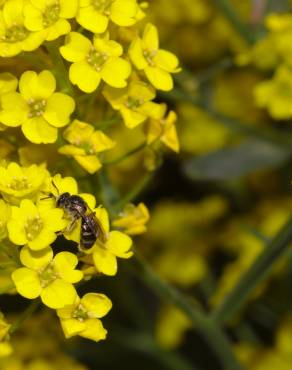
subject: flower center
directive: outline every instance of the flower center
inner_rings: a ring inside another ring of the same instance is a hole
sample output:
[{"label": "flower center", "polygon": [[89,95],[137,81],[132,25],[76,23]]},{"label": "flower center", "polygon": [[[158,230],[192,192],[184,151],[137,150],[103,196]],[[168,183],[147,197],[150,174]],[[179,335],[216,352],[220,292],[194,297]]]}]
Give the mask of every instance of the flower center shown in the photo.
[{"label": "flower center", "polygon": [[72,316],[75,320],[76,319],[80,321],[83,321],[87,319],[89,317],[87,312],[83,306],[81,305],[83,304],[79,304],[75,309]]},{"label": "flower center", "polygon": [[7,29],[5,34],[2,38],[5,42],[12,43],[23,41],[25,39],[26,39],[29,34],[29,31],[22,25],[18,25],[16,24],[11,27]]},{"label": "flower center", "polygon": [[157,50],[152,50],[144,49],[143,52],[143,54],[145,58],[150,66],[155,66],[155,61],[154,63],[153,59],[156,55],[157,54]]},{"label": "flower center", "polygon": [[8,186],[7,187],[13,190],[19,191],[22,190],[30,188],[32,186],[30,182],[29,182],[27,177],[25,175],[24,177],[16,178],[18,177],[13,177],[10,183],[6,185]]},{"label": "flower center", "polygon": [[92,3],[93,6],[95,10],[108,16],[110,15],[110,7],[113,1],[114,0],[93,0]]},{"label": "flower center", "polygon": [[36,217],[29,217],[25,225],[25,230],[27,238],[30,241],[35,239],[43,228],[43,222],[41,218],[37,215]]},{"label": "flower center", "polygon": [[143,100],[141,99],[136,99],[132,97],[129,97],[126,102],[125,105],[128,108],[133,110],[138,108],[139,106],[143,104]]},{"label": "flower center", "polygon": [[41,116],[44,112],[46,105],[46,101],[44,100],[38,100],[30,99],[28,102],[29,108],[30,106],[30,111],[28,115],[29,118]]},{"label": "flower center", "polygon": [[101,69],[101,68],[105,62],[108,58],[108,55],[105,53],[101,53],[96,50],[97,49],[92,48],[87,55],[86,59],[87,59],[88,64],[94,69],[99,72]]},{"label": "flower center", "polygon": [[44,13],[43,14],[43,23],[44,27],[48,27],[56,23],[59,18],[60,9],[59,2],[56,2],[56,3],[46,8]]},{"label": "flower center", "polygon": [[55,271],[53,267],[53,263],[50,263],[49,265],[45,267],[42,271],[39,272],[39,278],[41,283],[41,287],[44,288],[48,286],[54,282],[58,277],[58,275]]},{"label": "flower center", "polygon": [[80,143],[79,144],[78,146],[84,150],[86,154],[87,155],[91,155],[95,153],[95,152],[91,144],[92,143],[86,142],[85,141]]}]

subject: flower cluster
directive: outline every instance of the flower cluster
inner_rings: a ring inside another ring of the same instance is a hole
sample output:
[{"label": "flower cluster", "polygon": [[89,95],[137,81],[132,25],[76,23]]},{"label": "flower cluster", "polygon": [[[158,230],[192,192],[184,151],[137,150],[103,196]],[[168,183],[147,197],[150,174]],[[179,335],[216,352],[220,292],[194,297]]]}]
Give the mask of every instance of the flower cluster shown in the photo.
[{"label": "flower cluster", "polygon": [[[175,124],[177,118],[175,112],[168,109],[165,103],[156,101],[157,90],[168,91],[173,88],[173,75],[181,70],[176,56],[159,45],[158,31],[154,24],[140,22],[146,15],[147,3],[136,0],[9,0],[0,2],[0,54],[7,69],[0,72],[0,130],[2,134],[0,145],[0,267],[5,273],[3,291],[42,303],[49,308],[56,311],[66,338],[77,335],[97,341],[105,339],[107,332],[101,321],[113,305],[107,296],[99,292],[87,292],[79,296],[79,286],[101,275],[117,275],[119,259],[128,259],[133,255],[131,236],[145,233],[150,216],[146,205],[123,202],[117,207],[103,195],[108,184],[101,184],[108,172],[106,166],[111,162],[110,153],[123,147],[122,135],[132,132],[143,137],[144,141],[135,152],[150,149],[157,154],[164,153],[162,143],[174,152],[180,151]],[[9,339],[10,327],[1,317],[3,330],[0,342],[4,346]],[[121,152],[122,160],[129,156]],[[117,157],[112,163],[120,163]],[[95,175],[100,170],[100,177]]]}]

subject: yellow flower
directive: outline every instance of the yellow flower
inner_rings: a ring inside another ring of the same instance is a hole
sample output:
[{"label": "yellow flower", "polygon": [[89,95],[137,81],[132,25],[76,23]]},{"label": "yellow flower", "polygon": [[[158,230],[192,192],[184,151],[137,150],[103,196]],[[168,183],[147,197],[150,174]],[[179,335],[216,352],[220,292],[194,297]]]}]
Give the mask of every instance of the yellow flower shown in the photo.
[{"label": "yellow flower", "polygon": [[2,199],[0,199],[0,240],[4,239],[7,235],[7,223],[10,218],[11,212],[11,208],[9,204],[7,203]]},{"label": "yellow flower", "polygon": [[112,307],[112,304],[109,298],[102,294],[94,293],[87,293],[81,299],[77,297],[75,302],[72,306],[67,306],[57,311],[66,339],[76,335],[93,340],[97,342],[106,338],[107,332],[103,327],[102,323],[99,319],[106,315]]},{"label": "yellow flower", "polygon": [[72,145],[65,145],[58,149],[59,153],[71,156],[88,172],[92,174],[101,168],[102,165],[97,155],[99,153],[109,149],[113,148],[115,144],[112,140],[101,131],[95,131],[93,126],[84,122],[78,120],[74,120],[72,124],[64,131],[63,136]]},{"label": "yellow flower", "polygon": [[21,201],[21,202],[19,207],[12,206],[11,213],[12,211],[11,217],[7,225],[10,240],[17,245],[26,245],[33,250],[39,250],[44,248],[54,242],[57,237],[56,232],[66,228],[67,222],[63,218],[63,211],[58,208],[52,209],[42,208],[42,204],[40,201],[37,207],[31,200],[25,199]]},{"label": "yellow flower", "polygon": [[256,102],[258,106],[263,108],[265,107],[273,118],[281,120],[282,119],[288,119],[292,117],[292,73],[290,69],[283,65],[277,69],[277,70],[274,76],[271,80],[264,81],[256,85],[254,91]]},{"label": "yellow flower", "polygon": [[86,29],[94,33],[102,33],[106,31],[108,27],[109,20],[116,24],[120,26],[131,26],[135,24],[137,20],[137,16],[140,15],[141,10],[138,5],[136,0],[79,0],[80,7],[76,19],[79,24]]},{"label": "yellow flower", "polygon": [[60,52],[66,60],[74,63],[70,66],[69,75],[71,82],[79,87],[83,91],[87,93],[93,92],[99,85],[102,80],[111,86],[118,88],[124,88],[127,84],[126,79],[130,76],[131,66],[129,62],[120,57],[123,53],[123,49],[121,45],[115,41],[109,39],[108,33],[103,37],[99,37],[95,36],[93,43],[86,37],[76,32],[71,32],[66,37],[66,42],[64,46],[60,47]]},{"label": "yellow flower", "polygon": [[124,207],[123,211],[119,214],[117,219],[113,221],[113,226],[119,228],[123,229],[126,234],[131,235],[143,234],[147,230],[145,225],[149,220],[150,216],[147,208],[144,203],[140,203],[136,206],[132,204],[128,204]]},{"label": "yellow flower", "polygon": [[119,231],[109,231],[109,224],[108,215],[105,209],[100,207],[94,210],[99,221],[105,233],[105,243],[98,240],[92,249],[92,255],[94,264],[98,272],[108,275],[112,276],[117,273],[117,257],[122,258],[129,258],[134,254],[130,250],[132,245],[132,241],[130,237],[123,233]]},{"label": "yellow flower", "polygon": [[46,31],[30,32],[25,26],[23,12],[25,1],[23,0],[8,0],[4,3],[2,11],[0,9],[0,57],[9,57],[17,55],[22,51],[31,51],[38,48],[45,39],[46,35]]},{"label": "yellow flower", "polygon": [[65,126],[69,123],[70,115],[74,110],[75,106],[74,100],[69,96],[63,93],[55,92],[56,86],[56,79],[50,71],[45,70],[38,75],[33,71],[27,71],[22,74],[19,83],[19,89],[20,93],[16,92],[8,93],[2,96],[2,106],[3,110],[0,113],[0,121],[8,126],[14,127],[22,125],[22,130],[25,136],[33,143],[52,143],[56,141],[58,132],[57,128]]},{"label": "yellow flower", "polygon": [[46,40],[50,41],[55,39],[70,32],[71,28],[70,24],[66,19],[74,18],[77,12],[78,6],[78,0],[72,0],[68,1],[64,0],[28,0],[24,7],[24,23],[26,28],[30,31],[35,31],[46,30]]},{"label": "yellow flower", "polygon": [[74,269],[77,265],[78,261],[77,257],[73,254],[69,252],[59,252],[53,259],[53,252],[51,246],[39,251],[32,251],[27,247],[23,247],[20,253],[20,257],[21,263],[25,266],[15,270],[12,274],[12,279],[16,287],[17,292],[24,297],[30,299],[34,299],[40,296],[43,303],[49,307],[55,309],[63,308],[64,306],[74,304],[77,294],[73,284],[78,282],[82,279],[83,275],[81,271]]},{"label": "yellow flower", "polygon": [[168,147],[174,151],[179,153],[179,143],[175,123],[177,119],[176,113],[174,111],[170,111],[167,116],[165,116],[167,108],[166,104],[160,104],[160,116],[156,118],[150,118],[146,124],[145,129],[146,130],[147,144],[149,145],[153,143],[159,139]]},{"label": "yellow flower", "polygon": [[25,198],[31,199],[35,199],[38,193],[44,185],[47,178],[49,178],[49,174],[47,170],[41,166],[33,165],[26,167],[21,167],[16,163],[12,162],[7,167],[0,167],[0,192],[5,200],[13,204],[19,204],[20,201]]},{"label": "yellow flower", "polygon": [[131,43],[129,50],[129,55],[133,63],[138,70],[143,70],[150,83],[156,88],[161,90],[168,91],[173,88],[173,81],[170,73],[176,73],[180,71],[178,59],[175,55],[165,50],[159,48],[159,41],[157,29],[153,24],[147,24],[144,30],[142,39],[138,37]]},{"label": "yellow flower", "polygon": [[151,101],[155,98],[155,90],[148,84],[144,82],[140,81],[133,81],[129,83],[128,88],[120,89],[116,89],[108,86],[107,85],[103,91],[103,94],[115,110],[119,110],[123,118],[125,125],[129,128],[133,128],[137,126],[143,122],[149,117],[158,116],[160,109],[160,105]]}]

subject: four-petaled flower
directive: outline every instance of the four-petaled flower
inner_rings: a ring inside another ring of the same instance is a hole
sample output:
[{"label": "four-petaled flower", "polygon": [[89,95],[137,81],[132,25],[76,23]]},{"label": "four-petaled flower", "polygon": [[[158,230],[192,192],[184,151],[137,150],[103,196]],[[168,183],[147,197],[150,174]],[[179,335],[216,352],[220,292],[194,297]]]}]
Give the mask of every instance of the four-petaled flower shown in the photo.
[{"label": "four-petaled flower", "polygon": [[167,104],[160,104],[160,113],[158,117],[154,118],[150,118],[147,122],[145,126],[146,135],[147,139],[147,144],[153,144],[156,140],[160,139],[164,144],[175,152],[179,152],[179,142],[175,124],[177,117],[176,113],[173,111],[171,111],[165,116],[167,109]]},{"label": "four-petaled flower", "polygon": [[36,198],[37,194],[45,184],[46,180],[49,178],[49,174],[47,170],[42,166],[32,165],[28,167],[21,167],[16,163],[12,162],[6,167],[0,167],[0,192],[4,199],[9,202],[13,204],[19,204],[21,200],[26,198],[34,200]]},{"label": "four-petaled flower", "polygon": [[118,88],[124,88],[127,84],[126,80],[129,76],[131,71],[131,64],[120,56],[124,53],[121,45],[115,41],[109,39],[108,33],[103,37],[95,36],[93,43],[86,37],[76,32],[72,32],[67,35],[65,45],[59,48],[61,55],[68,61],[74,63],[70,66],[69,73],[69,77],[72,83],[77,85],[83,91],[87,93],[93,92],[99,85],[102,80],[111,86]]},{"label": "four-petaled flower", "polygon": [[101,168],[102,165],[97,155],[99,153],[110,149],[114,147],[115,143],[107,136],[101,131],[95,131],[93,126],[86,123],[78,120],[74,120],[71,125],[67,127],[63,134],[64,138],[72,145],[65,145],[58,149],[59,153],[71,156],[88,172],[92,174]]},{"label": "four-petaled flower", "polygon": [[140,11],[139,7],[136,0],[80,0],[79,3],[80,8],[76,17],[77,22],[83,27],[88,30],[94,33],[102,33],[106,31],[108,27],[109,20],[116,24],[120,26],[131,26],[135,24]]},{"label": "four-petaled flower", "polygon": [[122,89],[117,89],[107,86],[103,89],[103,94],[114,109],[119,110],[123,118],[125,125],[129,128],[133,128],[144,122],[147,118],[159,115],[160,109],[159,104],[152,102],[155,97],[155,90],[147,83],[140,81],[131,81],[127,87]]},{"label": "four-petaled flower", "polygon": [[36,0],[28,0],[24,6],[24,26],[30,31],[37,31],[46,30],[46,40],[50,41],[55,39],[70,32],[71,26],[67,19],[74,18],[77,12],[78,6],[78,0],[72,0],[68,1],[64,0],[48,0],[44,1]]},{"label": "four-petaled flower", "polygon": [[138,37],[132,41],[129,50],[129,55],[133,63],[138,70],[143,70],[148,79],[154,87],[160,90],[168,91],[172,89],[173,85],[172,77],[170,73],[175,73],[180,72],[179,62],[176,56],[170,52],[159,48],[159,41],[157,29],[153,24],[147,24],[144,30],[142,39]]},{"label": "four-petaled flower", "polygon": [[23,51],[31,51],[38,48],[45,39],[47,31],[43,30],[35,32],[31,32],[25,27],[23,14],[24,8],[25,0],[7,0],[0,11],[0,57],[11,57],[16,55]]},{"label": "four-petaled flower", "polygon": [[22,130],[25,136],[33,143],[52,143],[56,141],[58,132],[57,128],[65,126],[69,123],[70,115],[75,110],[75,102],[71,97],[63,93],[55,92],[56,86],[56,79],[50,71],[44,70],[39,75],[33,71],[27,71],[23,73],[19,81],[19,89],[20,93],[16,92],[11,92],[3,95],[1,99],[2,105],[2,111],[0,111],[0,122],[12,127],[22,126]]},{"label": "four-petaled flower", "polygon": [[63,218],[63,211],[59,208],[47,209],[47,207],[43,207],[40,201],[37,207],[31,200],[25,199],[21,201],[21,202],[19,207],[12,206],[11,213],[11,217],[7,225],[10,240],[17,245],[26,245],[33,250],[39,250],[45,248],[52,243],[53,243],[57,236],[56,232],[66,228],[67,223]]},{"label": "four-petaled flower", "polygon": [[147,208],[144,203],[140,203],[136,206],[133,204],[127,204],[124,208],[119,214],[117,218],[112,223],[113,226],[122,230],[129,235],[137,235],[146,232],[146,224],[149,220],[150,216],[149,217],[149,212]]},{"label": "four-petaled flower", "polygon": [[12,274],[12,279],[16,287],[17,292],[24,297],[30,299],[34,299],[40,296],[43,303],[49,307],[55,309],[63,308],[64,306],[74,304],[77,294],[73,284],[78,282],[83,278],[83,273],[75,268],[78,262],[78,258],[73,254],[69,252],[60,252],[53,257],[53,251],[51,247],[48,247],[39,251],[32,251],[27,247],[23,247],[20,253],[20,258],[21,262],[25,267],[17,268]]},{"label": "four-petaled flower", "polygon": [[77,297],[73,305],[67,306],[61,309],[57,310],[65,336],[67,338],[77,335],[93,340],[97,342],[106,338],[107,332],[104,328],[100,319],[108,313],[112,306],[110,299],[103,294],[97,293],[87,293],[81,299]]}]

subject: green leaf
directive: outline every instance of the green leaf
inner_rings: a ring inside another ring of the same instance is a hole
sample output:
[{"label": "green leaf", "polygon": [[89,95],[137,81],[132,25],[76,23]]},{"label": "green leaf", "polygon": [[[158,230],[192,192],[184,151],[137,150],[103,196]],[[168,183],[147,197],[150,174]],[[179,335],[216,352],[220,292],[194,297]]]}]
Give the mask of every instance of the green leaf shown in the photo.
[{"label": "green leaf", "polygon": [[292,153],[285,148],[282,148],[265,141],[255,140],[248,140],[234,147],[223,149],[198,157],[186,161],[183,168],[186,175],[193,180],[227,180],[239,178],[253,172],[275,167],[287,160]]}]

